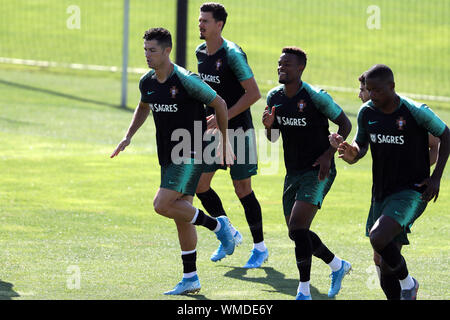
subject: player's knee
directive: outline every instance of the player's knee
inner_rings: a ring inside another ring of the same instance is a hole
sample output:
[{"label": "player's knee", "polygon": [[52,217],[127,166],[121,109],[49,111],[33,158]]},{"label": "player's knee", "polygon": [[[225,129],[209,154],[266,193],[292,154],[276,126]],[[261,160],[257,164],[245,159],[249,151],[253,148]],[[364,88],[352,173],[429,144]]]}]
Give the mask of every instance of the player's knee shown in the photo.
[{"label": "player's knee", "polygon": [[153,202],[153,205],[155,212],[161,215],[165,215],[167,211],[168,207],[167,201],[165,201],[162,199],[158,197],[156,197]]},{"label": "player's knee", "polygon": [[372,246],[372,247],[376,252],[380,252],[387,244],[385,240],[386,239],[383,239],[378,232],[373,232],[371,231],[369,235],[370,242]]},{"label": "player's knee", "polygon": [[293,229],[295,228],[291,225],[289,225],[289,237],[292,241],[302,243],[306,242],[309,235],[309,229],[303,229],[305,228],[299,229]]},{"label": "player's knee", "polygon": [[252,192],[252,189],[250,184],[243,181],[235,181],[234,184],[235,193],[239,199],[243,198],[248,195]]},{"label": "player's knee", "polygon": [[200,181],[197,186],[196,190],[196,194],[201,194],[207,192],[210,188],[210,183],[208,182],[202,182]]},{"label": "player's knee", "polygon": [[373,260],[375,265],[380,266],[381,266],[382,260],[381,256],[376,252],[374,250],[373,256]]}]

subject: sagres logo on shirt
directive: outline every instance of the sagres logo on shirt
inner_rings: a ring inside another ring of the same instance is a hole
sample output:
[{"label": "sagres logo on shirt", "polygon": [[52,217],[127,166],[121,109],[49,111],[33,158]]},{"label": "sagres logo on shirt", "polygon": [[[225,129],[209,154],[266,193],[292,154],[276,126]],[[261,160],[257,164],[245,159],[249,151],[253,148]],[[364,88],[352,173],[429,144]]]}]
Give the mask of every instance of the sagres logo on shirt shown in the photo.
[{"label": "sagres logo on shirt", "polygon": [[370,138],[373,143],[384,144],[393,144],[402,145],[405,143],[403,135],[399,136],[389,135],[377,134],[371,133],[370,136]]}]

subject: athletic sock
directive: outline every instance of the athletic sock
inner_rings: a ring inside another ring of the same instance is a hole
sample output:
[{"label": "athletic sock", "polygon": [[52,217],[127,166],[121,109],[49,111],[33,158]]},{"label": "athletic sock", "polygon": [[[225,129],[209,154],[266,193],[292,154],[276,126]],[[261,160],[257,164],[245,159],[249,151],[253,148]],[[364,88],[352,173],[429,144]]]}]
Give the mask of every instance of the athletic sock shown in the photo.
[{"label": "athletic sock", "polygon": [[262,242],[256,243],[253,244],[253,248],[261,252],[263,252],[267,249],[265,244],[263,240]]},{"label": "athletic sock", "polygon": [[387,300],[400,300],[401,289],[399,281],[396,275],[389,272],[385,272],[383,267],[383,269],[380,274],[380,285],[382,289],[386,296]]},{"label": "athletic sock", "polygon": [[196,249],[195,249],[191,251],[182,251],[181,255],[183,264],[183,278],[190,278],[196,275],[197,274],[196,263]]},{"label": "athletic sock", "polygon": [[341,269],[342,267],[342,261],[339,257],[335,256],[334,256],[333,260],[328,264],[332,271],[335,272]]},{"label": "athletic sock", "polygon": [[312,257],[312,249],[311,240],[309,236],[309,229],[299,229],[297,230],[290,231],[290,238],[295,241],[295,252],[297,267],[299,271],[300,278],[300,282],[305,282],[310,281],[310,276]]},{"label": "athletic sock", "polygon": [[253,191],[250,194],[240,199],[240,201],[244,208],[245,216],[251,232],[253,238],[253,242],[256,243],[262,242],[264,239],[263,232],[262,217],[261,208],[259,203]]},{"label": "athletic sock", "polygon": [[198,198],[201,202],[207,213],[213,217],[218,217],[223,215],[226,216],[220,197],[217,194],[211,187],[208,191],[202,193],[198,193],[196,194]]},{"label": "athletic sock", "polygon": [[310,295],[310,281],[305,281],[307,282],[299,282],[299,284],[297,292],[298,294],[299,292],[306,296]]},{"label": "athletic sock", "polygon": [[405,279],[399,280],[400,285],[402,290],[408,290],[413,288],[414,286],[414,281],[410,275],[408,275]]},{"label": "athletic sock", "polygon": [[398,279],[405,279],[409,275],[406,263],[398,248],[395,243],[391,240],[379,253],[385,263],[391,268]]},{"label": "athletic sock", "polygon": [[[310,230],[309,234],[311,241],[312,246],[313,254],[315,257],[319,258],[327,264],[331,263],[335,257],[335,256],[323,243],[317,234]],[[341,267],[340,263],[339,265],[339,269]]]},{"label": "athletic sock", "polygon": [[218,221],[214,218],[207,215],[201,210],[197,208],[196,215],[195,213],[193,220],[189,223],[191,223],[195,225],[200,225],[205,227],[212,231],[216,231],[214,230],[220,225]]}]

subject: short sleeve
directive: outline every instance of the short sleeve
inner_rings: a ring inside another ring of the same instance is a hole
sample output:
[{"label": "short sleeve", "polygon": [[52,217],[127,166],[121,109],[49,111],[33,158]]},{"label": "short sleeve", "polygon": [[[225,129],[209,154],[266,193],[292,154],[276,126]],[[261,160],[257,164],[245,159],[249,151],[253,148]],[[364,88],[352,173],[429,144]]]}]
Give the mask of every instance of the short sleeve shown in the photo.
[{"label": "short sleeve", "polygon": [[206,105],[208,105],[215,99],[217,95],[216,91],[212,89],[209,85],[202,81],[198,75],[181,68],[177,66],[177,70],[181,82],[190,96]]},{"label": "short sleeve", "polygon": [[367,108],[363,105],[359,111],[357,117],[357,131],[355,139],[356,143],[360,146],[368,145],[369,139],[368,133],[364,122],[364,112]]},{"label": "short sleeve", "polygon": [[236,46],[229,49],[228,52],[228,62],[233,72],[237,78],[241,82],[249,79],[254,76],[252,71],[249,65],[248,66],[247,58],[244,52],[240,48]]},{"label": "short sleeve", "polygon": [[411,107],[410,110],[413,116],[419,125],[423,127],[434,136],[438,137],[442,135],[446,127],[446,125],[427,105],[423,104],[418,107]]},{"label": "short sleeve", "polygon": [[150,96],[151,95],[148,93],[152,91],[147,89],[149,88],[145,88],[145,83],[148,78],[151,77],[152,73],[152,71],[150,71],[150,72],[141,77],[141,78],[139,82],[139,89],[141,94],[141,98],[140,100],[145,103],[149,103],[149,98]]},{"label": "short sleeve", "polygon": [[306,89],[315,105],[320,112],[326,116],[329,120],[335,120],[341,113],[343,111],[341,107],[336,103],[334,101],[329,94],[325,91],[321,89],[313,88],[305,83]]}]

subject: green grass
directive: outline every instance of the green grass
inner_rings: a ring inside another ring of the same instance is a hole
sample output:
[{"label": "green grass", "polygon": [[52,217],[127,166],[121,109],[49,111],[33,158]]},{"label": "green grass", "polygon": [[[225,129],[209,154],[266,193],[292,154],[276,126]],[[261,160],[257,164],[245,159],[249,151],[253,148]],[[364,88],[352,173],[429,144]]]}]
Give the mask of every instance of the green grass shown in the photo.
[{"label": "green grass", "polygon": [[[139,75],[130,75],[128,89],[128,109],[117,108],[120,98],[120,74],[0,65],[0,299],[269,299],[292,300],[299,282],[293,243],[289,240],[281,208],[284,168],[281,160],[276,173],[262,174],[270,165],[260,156],[260,174],[253,179],[253,187],[263,209],[265,239],[270,251],[269,261],[262,269],[245,271],[240,268],[247,260],[251,246],[251,238],[240,203],[234,193],[228,173],[218,172],[212,186],[220,194],[227,212],[244,237],[244,242],[231,257],[214,264],[208,260],[217,245],[216,237],[204,228],[199,228],[198,269],[203,287],[200,295],[193,297],[166,297],[161,294],[179,281],[182,272],[180,253],[174,222],[155,214],[151,203],[159,184],[159,167],[157,161],[153,120],[149,118],[125,152],[115,159],[108,157],[122,137],[132,117],[132,110],[139,100],[138,83]],[[369,30],[366,26],[368,1],[223,0],[230,14],[223,36],[236,42],[245,50],[263,96],[276,84],[276,64],[282,46],[299,45],[307,51],[309,58],[303,79],[309,83],[355,88],[353,93],[329,92],[348,114],[354,126],[351,137],[356,133],[355,117],[360,104],[357,98],[358,75],[375,63],[386,63],[395,70],[397,91],[444,96],[450,96],[448,77],[450,73],[449,26],[450,3],[444,0],[416,1],[376,1],[381,10],[381,30]],[[0,57],[121,66],[121,41],[122,1],[76,1],[81,10],[81,30],[71,30],[66,28],[66,9],[73,1],[41,1],[21,0],[2,3],[0,15]],[[370,199],[371,177],[371,159],[367,156],[354,166],[337,161],[338,176],[313,224],[312,228],[335,254],[352,262],[353,270],[336,299],[384,299],[382,291],[374,282],[372,251],[364,230]],[[448,299],[450,290],[448,282],[450,249],[449,238],[450,175],[448,167],[443,176],[438,203],[430,203],[424,215],[415,223],[410,239],[411,245],[403,250],[410,271],[420,282],[419,299]],[[175,33],[175,1],[130,1],[130,67],[145,67],[141,36],[145,29],[155,26],[165,26]],[[189,1],[188,38],[188,68],[195,70],[194,48],[200,43],[197,30],[198,7],[203,1]],[[329,268],[314,258],[311,279],[314,299],[325,299],[329,284]],[[446,123],[450,123],[450,103],[425,101]],[[77,266],[81,274],[80,289],[69,289],[69,266]],[[266,103],[262,98],[252,108],[256,128],[261,130],[260,118]]]},{"label": "green grass", "polygon": [[[398,91],[450,97],[449,77],[450,71],[450,3],[445,0],[398,0],[394,1],[348,0],[333,1],[329,0],[224,0],[229,16],[222,36],[239,44],[245,51],[256,78],[264,92],[273,86],[277,63],[282,47],[289,45],[301,46],[308,54],[308,76],[311,83],[348,87],[358,87],[357,77],[375,63],[385,63],[394,69]],[[70,0],[16,0],[3,3],[0,15],[1,43],[0,56],[4,57],[90,64],[121,66],[122,38],[122,12],[123,0],[80,0],[75,3]],[[176,44],[175,1],[160,0],[144,1],[131,0],[130,4],[129,51],[130,66],[146,68],[142,45],[142,33],[150,27],[161,26],[168,28],[174,36],[175,52]],[[187,65],[191,70],[196,68],[194,49],[201,41],[198,35],[198,22],[199,8],[204,0],[189,0]],[[68,29],[66,23],[70,15],[65,10],[74,3],[80,7],[80,29]],[[367,29],[367,21],[370,16],[366,9],[375,3],[380,9],[380,29]],[[23,21],[32,21],[31,25]]]},{"label": "green grass", "polygon": [[[227,212],[244,237],[244,242],[232,256],[218,263],[209,262],[209,257],[218,245],[214,235],[202,227],[198,229],[198,269],[203,287],[200,295],[193,297],[166,297],[160,294],[178,282],[182,272],[179,246],[173,222],[158,215],[153,211],[152,200],[159,183],[159,170],[154,144],[154,126],[151,117],[136,136],[131,146],[116,159],[108,159],[110,154],[126,130],[132,115],[130,111],[114,107],[118,80],[93,74],[34,72],[20,68],[2,68],[0,72],[0,138],[2,145],[0,156],[0,268],[0,299],[280,299],[293,299],[298,282],[293,246],[288,237],[281,208],[281,200],[284,172],[282,161],[277,173],[253,177],[253,187],[263,209],[265,239],[270,251],[269,261],[262,269],[245,271],[240,268],[245,262],[251,248],[251,238],[240,203],[234,194],[229,176],[219,171],[212,185],[222,197]],[[363,233],[370,199],[371,167],[370,157],[366,157],[356,166],[348,166],[338,160],[338,176],[312,227],[337,255],[352,262],[354,271],[344,282],[344,287],[336,299],[384,299],[381,290],[370,285],[373,274],[370,243]],[[448,242],[449,173],[447,169],[442,182],[439,201],[430,205],[414,227],[410,245],[404,251],[411,273],[421,281],[420,299],[447,299],[450,288],[447,281],[450,249]],[[316,299],[324,299],[329,286],[328,267],[314,258],[312,272],[312,293]],[[344,108],[354,124],[359,103],[354,95],[330,92]],[[80,289],[69,289],[67,282],[71,275],[66,271],[69,266],[77,266],[81,273]],[[261,129],[260,116],[265,104],[261,99],[252,109],[256,127]],[[446,108],[436,110],[444,121],[450,122],[450,111]],[[130,90],[131,99],[138,100],[136,91]],[[130,89],[138,84],[133,78],[130,82]],[[260,163],[261,170],[270,164]]]}]

